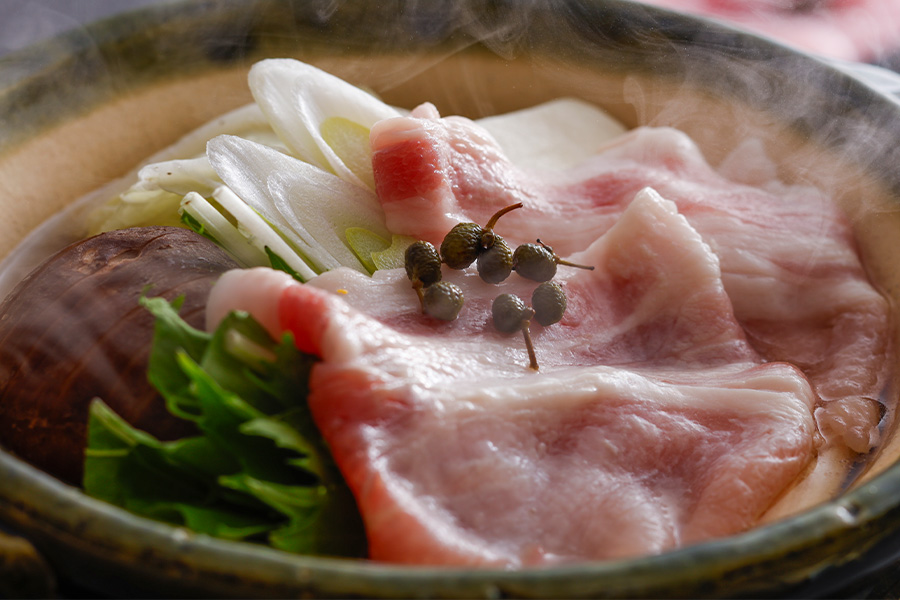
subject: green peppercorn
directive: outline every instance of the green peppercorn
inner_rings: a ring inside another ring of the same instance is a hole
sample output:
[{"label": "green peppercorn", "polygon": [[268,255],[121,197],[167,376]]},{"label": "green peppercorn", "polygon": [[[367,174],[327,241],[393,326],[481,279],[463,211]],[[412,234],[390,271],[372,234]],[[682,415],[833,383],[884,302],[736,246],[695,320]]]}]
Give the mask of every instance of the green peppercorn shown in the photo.
[{"label": "green peppercorn", "polygon": [[474,223],[459,223],[453,227],[443,240],[440,247],[440,255],[443,261],[452,269],[463,269],[469,266],[475,261],[482,250],[481,241],[484,231],[481,226]]},{"label": "green peppercorn", "polygon": [[496,297],[492,305],[492,317],[495,328],[502,333],[513,333],[517,331],[522,331],[529,358],[529,368],[536,371],[539,367],[530,333],[530,320],[534,315],[534,310],[526,305],[519,297],[512,294],[502,294]]},{"label": "green peppercorn", "polygon": [[491,247],[480,254],[477,260],[477,268],[480,278],[487,283],[494,284],[504,281],[510,274],[512,270],[513,260],[513,251],[505,240],[500,236],[495,234],[493,244]]},{"label": "green peppercorn", "polygon": [[567,306],[567,300],[566,295],[562,287],[558,284],[554,282],[543,282],[533,292],[531,301],[535,314],[535,319],[543,326],[548,326],[559,322],[564,314]]},{"label": "green peppercorn", "polygon": [[552,250],[545,245],[539,244],[526,243],[516,247],[513,258],[513,269],[521,276],[532,280],[541,282],[548,281],[555,276],[557,269],[557,264]]},{"label": "green peppercorn", "polygon": [[548,281],[556,275],[557,265],[564,265],[593,271],[594,266],[587,266],[574,263],[561,259],[552,248],[538,239],[536,244],[523,244],[516,248],[513,258],[513,269],[520,275],[525,278],[540,282]]},{"label": "green peppercorn", "polygon": [[440,246],[440,255],[445,264],[454,269],[464,269],[471,265],[483,252],[492,248],[496,237],[492,229],[500,217],[508,212],[522,207],[522,203],[518,203],[503,208],[496,212],[489,220],[484,228],[475,223],[466,222],[455,225],[445,237]]},{"label": "green peppercorn", "polygon": [[512,333],[522,329],[523,325],[533,316],[534,311],[525,304],[518,296],[506,293],[496,297],[492,305],[492,316],[494,325],[497,330],[503,333]]},{"label": "green peppercorn", "polygon": [[441,260],[437,250],[432,244],[426,241],[420,240],[410,245],[405,252],[405,267],[408,278],[414,282],[419,281],[424,286],[428,286],[442,279],[441,266]]},{"label": "green peppercorn", "polygon": [[462,290],[456,285],[447,281],[443,281],[432,284],[425,289],[423,295],[423,309],[425,313],[433,317],[441,320],[450,321],[456,319],[464,303],[464,298]]}]

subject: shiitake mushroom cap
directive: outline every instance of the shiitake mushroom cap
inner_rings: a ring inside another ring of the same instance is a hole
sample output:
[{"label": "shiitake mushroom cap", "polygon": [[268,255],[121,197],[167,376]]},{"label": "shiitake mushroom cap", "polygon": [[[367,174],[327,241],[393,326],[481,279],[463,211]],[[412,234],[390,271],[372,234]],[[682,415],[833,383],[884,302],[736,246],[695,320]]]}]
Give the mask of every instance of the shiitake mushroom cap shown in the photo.
[{"label": "shiitake mushroom cap", "polygon": [[221,272],[239,266],[213,242],[188,230],[175,227],[142,227],[107,232],[71,245],[50,258],[25,278],[0,305],[0,445],[32,464],[69,483],[78,484],[81,480],[89,404],[98,396],[129,423],[162,439],[176,439],[194,432],[193,425],[169,414],[163,401],[146,377],[154,325],[152,314],[138,304],[141,296],[161,296],[170,301],[184,295],[181,315],[192,327],[203,328],[206,302],[211,287]]}]

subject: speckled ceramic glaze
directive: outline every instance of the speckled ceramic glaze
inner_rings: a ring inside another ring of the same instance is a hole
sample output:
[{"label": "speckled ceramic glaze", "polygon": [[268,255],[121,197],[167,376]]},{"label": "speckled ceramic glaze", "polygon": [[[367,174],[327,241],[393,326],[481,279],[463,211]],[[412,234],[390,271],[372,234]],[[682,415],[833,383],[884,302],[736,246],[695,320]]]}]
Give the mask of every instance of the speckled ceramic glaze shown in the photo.
[{"label": "speckled ceramic glaze", "polygon": [[[175,2],[108,20],[0,60],[0,255],[5,255],[40,223],[87,192],[133,169],[141,160],[199,124],[250,99],[244,75],[255,59],[272,56],[294,56],[379,92],[387,101],[408,107],[429,99],[443,112],[478,116],[529,106],[561,95],[575,95],[600,104],[627,124],[674,125],[693,135],[713,163],[747,136],[759,137],[780,161],[783,179],[818,184],[834,192],[853,219],[874,279],[895,301],[900,295],[900,274],[889,258],[897,254],[900,110],[893,98],[826,63],[712,23],[616,0],[567,0],[523,2],[357,2],[260,0]],[[0,521],[32,542],[59,577],[95,593],[122,596],[288,597],[292,596],[587,597],[675,597],[748,596],[828,593],[895,558],[900,542],[900,453],[892,437],[862,481],[838,499],[745,534],[649,558],[520,571],[408,568],[357,561],[296,556],[253,545],[220,541],[136,517],[94,500],[0,451]]]}]

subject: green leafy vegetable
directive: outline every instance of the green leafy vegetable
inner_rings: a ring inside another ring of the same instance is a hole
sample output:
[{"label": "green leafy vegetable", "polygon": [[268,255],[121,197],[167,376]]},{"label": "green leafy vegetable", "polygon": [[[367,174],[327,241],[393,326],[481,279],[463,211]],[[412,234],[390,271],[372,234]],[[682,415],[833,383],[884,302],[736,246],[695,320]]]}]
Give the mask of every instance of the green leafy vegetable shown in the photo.
[{"label": "green leafy vegetable", "polygon": [[198,435],[165,443],[130,426],[98,399],[91,405],[83,487],[87,493],[141,515],[181,525],[201,533],[234,540],[264,541],[279,549],[300,553],[357,556],[365,555],[365,538],[356,507],[311,419],[306,403],[308,373],[316,358],[299,352],[288,335],[278,343],[246,313],[234,312],[212,334],[191,328],[178,315],[179,301],[170,304],[161,297],[141,300],[157,319],[148,377],[164,397],[171,412],[197,424]]},{"label": "green leafy vegetable", "polygon": [[274,269],[283,271],[287,273],[297,280],[297,281],[304,282],[303,276],[289,265],[287,262],[274,252],[267,246],[264,249],[269,260],[270,266]]}]

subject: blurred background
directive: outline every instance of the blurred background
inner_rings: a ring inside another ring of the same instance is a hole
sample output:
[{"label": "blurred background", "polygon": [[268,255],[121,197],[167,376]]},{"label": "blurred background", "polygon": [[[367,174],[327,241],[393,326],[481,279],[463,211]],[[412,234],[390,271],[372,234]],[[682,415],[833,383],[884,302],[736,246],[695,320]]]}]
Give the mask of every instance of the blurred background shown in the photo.
[{"label": "blurred background", "polygon": [[159,4],[161,0],[0,0],[0,56],[18,50],[38,41],[116,13],[152,4]]},{"label": "blurred background", "polygon": [[785,43],[798,49],[834,59],[875,64],[892,68],[900,68],[900,1],[896,0],[644,0],[648,3],[723,20]]},{"label": "blurred background", "polygon": [[[799,49],[837,60],[868,63],[900,71],[900,0],[643,0],[647,3],[723,20],[775,39]],[[119,12],[173,0],[0,0],[0,55],[8,54],[37,41]],[[325,4],[338,0],[321,0]]]},{"label": "blurred background", "polygon": [[[643,0],[647,3],[723,20],[806,51],[839,60],[879,65],[900,71],[900,0]],[[0,0],[0,55],[8,54],[37,41],[119,12],[173,0]],[[325,5],[338,0],[321,0]]]}]

